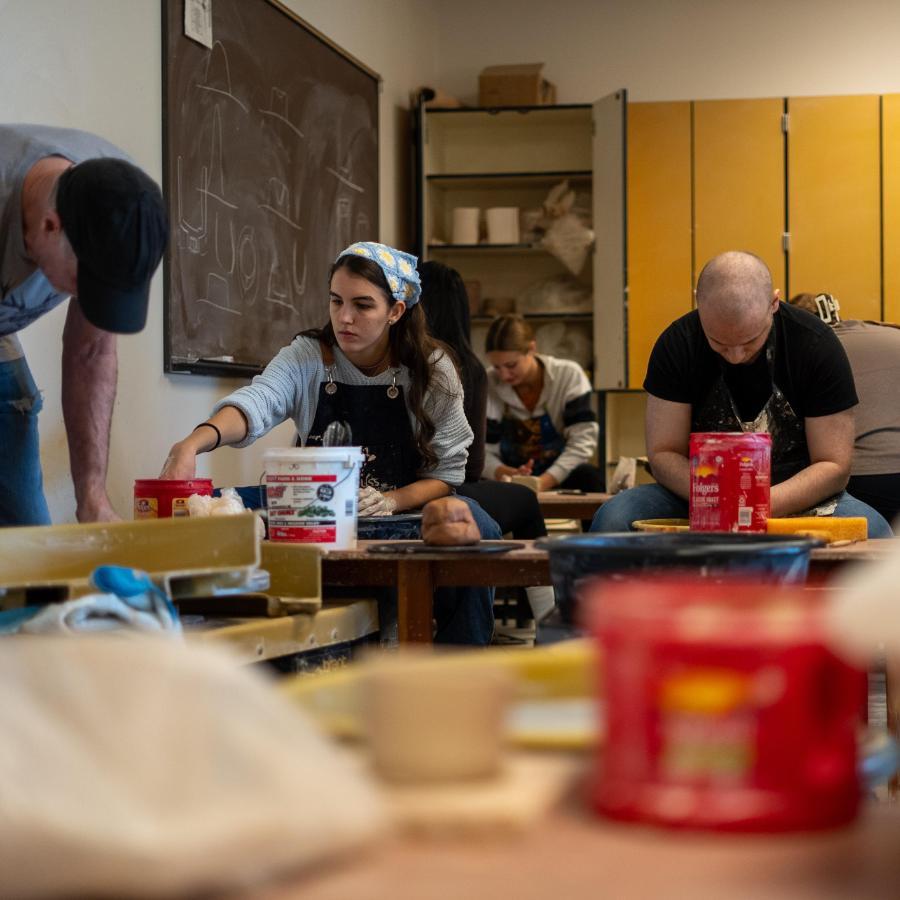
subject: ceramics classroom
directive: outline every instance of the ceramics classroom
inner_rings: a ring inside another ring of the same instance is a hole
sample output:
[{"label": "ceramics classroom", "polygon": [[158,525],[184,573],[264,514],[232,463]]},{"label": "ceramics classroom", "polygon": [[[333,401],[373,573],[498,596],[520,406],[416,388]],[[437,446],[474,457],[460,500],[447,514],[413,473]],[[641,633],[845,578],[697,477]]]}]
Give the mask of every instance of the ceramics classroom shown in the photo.
[{"label": "ceramics classroom", "polygon": [[900,556],[893,529],[900,507],[900,7],[880,0],[769,3],[398,0],[14,0],[5,3],[0,128],[0,737],[0,894],[4,897],[489,898],[897,897]]}]

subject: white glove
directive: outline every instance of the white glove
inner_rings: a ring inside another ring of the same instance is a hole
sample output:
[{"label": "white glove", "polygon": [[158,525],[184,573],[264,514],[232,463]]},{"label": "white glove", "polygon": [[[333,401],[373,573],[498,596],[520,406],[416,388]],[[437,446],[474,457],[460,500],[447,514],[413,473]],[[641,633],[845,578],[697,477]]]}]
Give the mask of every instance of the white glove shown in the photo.
[{"label": "white glove", "polygon": [[358,500],[358,516],[390,516],[397,505],[397,501],[385,495],[371,487],[364,487],[359,489]]}]

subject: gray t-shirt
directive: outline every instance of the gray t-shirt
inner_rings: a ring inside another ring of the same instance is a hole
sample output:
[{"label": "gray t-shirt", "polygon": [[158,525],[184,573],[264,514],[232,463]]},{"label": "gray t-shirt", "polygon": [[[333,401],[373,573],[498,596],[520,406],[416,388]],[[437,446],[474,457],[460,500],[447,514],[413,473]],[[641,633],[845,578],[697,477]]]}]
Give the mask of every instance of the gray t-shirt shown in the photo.
[{"label": "gray t-shirt", "polygon": [[24,241],[21,202],[22,184],[29,169],[40,159],[50,156],[60,156],[77,163],[96,157],[111,157],[129,160],[128,155],[109,142],[95,135],[78,130],[31,124],[0,124],[0,360],[14,358],[21,355],[17,339],[11,336],[65,300],[68,295],[56,290],[27,257]]},{"label": "gray t-shirt", "polygon": [[900,327],[866,321],[846,320],[833,327],[849,359],[860,404],[855,409],[855,438],[851,475],[874,475],[900,473],[900,403],[897,398],[897,386],[900,379]]}]

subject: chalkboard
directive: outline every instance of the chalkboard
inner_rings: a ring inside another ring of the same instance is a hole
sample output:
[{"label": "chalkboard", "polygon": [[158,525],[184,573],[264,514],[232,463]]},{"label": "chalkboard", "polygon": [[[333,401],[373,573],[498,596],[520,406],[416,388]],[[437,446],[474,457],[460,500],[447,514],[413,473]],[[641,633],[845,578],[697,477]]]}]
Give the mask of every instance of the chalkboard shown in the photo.
[{"label": "chalkboard", "polygon": [[237,375],[257,372],[300,330],[324,324],[328,314],[327,272],[337,253],[355,240],[378,240],[378,97],[381,79],[274,0],[210,0],[212,48],[184,36],[184,0],[163,0],[164,185],[173,233],[165,262],[165,371]]}]

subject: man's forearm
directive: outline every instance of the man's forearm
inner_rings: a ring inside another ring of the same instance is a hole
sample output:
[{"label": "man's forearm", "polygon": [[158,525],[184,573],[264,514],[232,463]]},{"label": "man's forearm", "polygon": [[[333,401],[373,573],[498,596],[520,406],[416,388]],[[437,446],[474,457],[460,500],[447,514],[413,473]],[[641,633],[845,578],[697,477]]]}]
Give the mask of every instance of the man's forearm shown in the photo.
[{"label": "man's forearm", "polygon": [[780,517],[805,511],[845,489],[848,479],[848,473],[836,463],[828,461],[819,461],[812,464],[785,481],[772,487],[770,499],[770,516]]},{"label": "man's forearm", "polygon": [[674,451],[661,451],[652,455],[650,462],[652,473],[656,481],[684,500],[688,500],[690,489],[690,465],[687,457]]},{"label": "man's forearm", "polygon": [[105,518],[108,511],[106,485],[111,417],[116,390],[117,362],[115,336],[99,331],[94,341],[76,343],[64,338],[62,374],[62,407],[69,448],[70,466],[74,484],[79,522]]}]

